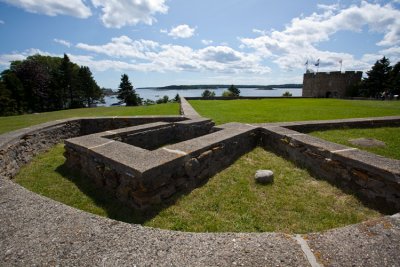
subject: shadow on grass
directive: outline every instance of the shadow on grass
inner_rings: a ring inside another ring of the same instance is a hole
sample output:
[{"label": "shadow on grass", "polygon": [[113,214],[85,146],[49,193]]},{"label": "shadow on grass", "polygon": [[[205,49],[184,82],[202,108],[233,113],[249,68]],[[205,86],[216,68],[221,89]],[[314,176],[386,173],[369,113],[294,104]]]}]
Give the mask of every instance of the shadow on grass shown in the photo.
[{"label": "shadow on grass", "polygon": [[110,193],[105,190],[96,186],[90,179],[78,171],[72,170],[64,164],[57,167],[56,172],[75,184],[83,194],[89,197],[95,204],[106,212],[108,218],[124,222],[138,224],[143,224],[156,216],[164,209],[173,204],[183,196],[190,193],[190,191],[183,192],[171,198],[166,204],[155,206],[150,210],[142,211],[137,210],[120,201]]}]

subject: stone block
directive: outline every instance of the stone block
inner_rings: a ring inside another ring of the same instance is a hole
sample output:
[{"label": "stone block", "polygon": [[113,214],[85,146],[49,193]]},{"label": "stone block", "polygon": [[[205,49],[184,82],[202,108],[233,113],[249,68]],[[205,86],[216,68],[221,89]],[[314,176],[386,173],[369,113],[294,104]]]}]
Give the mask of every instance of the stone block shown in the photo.
[{"label": "stone block", "polygon": [[273,183],[274,179],[274,175],[273,171],[269,170],[257,170],[254,178],[257,183],[264,184],[268,184]]}]

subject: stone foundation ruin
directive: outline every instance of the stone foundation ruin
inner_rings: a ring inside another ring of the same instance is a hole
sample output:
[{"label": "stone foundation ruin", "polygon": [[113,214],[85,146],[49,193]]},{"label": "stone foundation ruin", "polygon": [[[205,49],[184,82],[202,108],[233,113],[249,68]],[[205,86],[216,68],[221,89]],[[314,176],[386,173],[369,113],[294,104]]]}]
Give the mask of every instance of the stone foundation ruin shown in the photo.
[{"label": "stone foundation ruin", "polygon": [[112,194],[121,201],[137,209],[145,210],[161,204],[168,204],[175,196],[193,189],[203,184],[212,176],[230,165],[238,158],[258,145],[274,152],[310,170],[313,174],[330,182],[346,190],[350,190],[355,193],[362,199],[386,211],[400,211],[400,161],[386,158],[360,150],[329,142],[305,134],[310,130],[344,127],[372,127],[400,125],[400,116],[371,119],[355,119],[320,122],[302,122],[279,124],[261,124],[255,125],[236,123],[229,123],[215,127],[211,120],[201,118],[177,122],[159,122],[97,133],[65,140],[67,165],[72,168],[79,169],[99,187]]}]

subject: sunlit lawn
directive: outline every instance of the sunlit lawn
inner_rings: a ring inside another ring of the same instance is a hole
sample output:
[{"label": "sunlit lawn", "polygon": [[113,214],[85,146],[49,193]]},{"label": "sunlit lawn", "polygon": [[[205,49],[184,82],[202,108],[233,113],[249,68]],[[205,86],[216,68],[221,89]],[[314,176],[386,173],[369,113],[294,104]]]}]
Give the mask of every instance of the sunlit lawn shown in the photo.
[{"label": "sunlit lawn", "polygon": [[[374,153],[386,157],[400,160],[400,127],[383,127],[381,128],[355,129],[340,129],[323,131],[319,131],[308,133],[317,137],[333,142],[342,144],[347,146],[354,147]],[[349,140],[359,138],[370,138],[382,141],[386,144],[384,147],[366,147],[354,145],[349,142]]]},{"label": "sunlit lawn", "polygon": [[169,103],[167,104],[163,104],[146,106],[132,107],[108,107],[86,108],[65,110],[33,114],[29,114],[14,116],[0,117],[0,134],[18,129],[23,128],[42,123],[55,120],[77,117],[111,116],[128,116],[151,115],[179,115],[179,103]]},{"label": "sunlit lawn", "polygon": [[226,101],[220,100],[191,100],[190,103],[202,116],[213,119],[218,124],[230,122],[262,123],[265,122],[281,122],[311,120],[324,120],[348,118],[376,117],[385,116],[400,115],[400,101],[379,101],[324,99],[263,99],[259,100],[230,100]]}]

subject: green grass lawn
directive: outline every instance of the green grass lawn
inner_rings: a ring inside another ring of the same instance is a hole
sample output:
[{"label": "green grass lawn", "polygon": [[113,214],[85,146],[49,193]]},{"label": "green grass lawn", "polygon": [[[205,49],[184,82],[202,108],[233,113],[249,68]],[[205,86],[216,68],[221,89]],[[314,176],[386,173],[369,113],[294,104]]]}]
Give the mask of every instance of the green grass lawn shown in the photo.
[{"label": "green grass lawn", "polygon": [[[256,149],[240,158],[236,163],[210,179],[208,183],[186,195],[179,197],[175,204],[161,211],[157,216],[150,218],[145,218],[142,214],[136,213],[103,194],[101,190],[97,190],[85,179],[77,173],[72,172],[64,167],[63,146],[57,145],[48,152],[38,156],[28,165],[24,167],[16,177],[16,182],[33,191],[69,205],[92,213],[128,222],[141,223],[147,226],[184,231],[205,232],[253,232],[276,231],[291,233],[304,233],[323,230],[355,223],[371,218],[378,218],[381,214],[365,207],[353,196],[346,194],[324,181],[320,181],[310,176],[308,172],[277,156],[260,148]],[[256,170],[261,168],[274,170],[275,174],[275,182],[270,185],[258,185],[253,180],[253,176]]]},{"label": "green grass lawn", "polygon": [[380,116],[400,115],[400,101],[379,101],[324,99],[264,99],[260,100],[231,100],[227,101],[219,100],[191,100],[190,103],[202,116],[213,119],[217,124],[221,124],[234,121],[235,122],[260,123],[265,122],[281,122],[311,120],[323,120],[347,118],[375,117]]},{"label": "green grass lawn", "polygon": [[143,219],[141,214],[132,213],[132,210],[95,188],[89,179],[85,178],[78,172],[72,171],[64,166],[65,158],[63,155],[64,151],[64,144],[58,144],[48,151],[37,156],[28,164],[22,167],[20,171],[14,179],[17,183],[34,192],[73,207],[95,214],[115,219],[120,221],[142,223]]},{"label": "green grass lawn", "polygon": [[[346,194],[326,182],[311,177],[308,172],[277,156],[260,148],[256,149],[238,160],[235,164],[210,179],[208,183],[188,194],[178,198],[176,204],[164,209],[156,216],[151,217],[131,210],[98,190],[78,173],[68,170],[64,165],[63,146],[59,144],[46,153],[40,155],[22,169],[16,177],[16,181],[28,189],[74,207],[103,216],[132,223],[141,223],[148,226],[186,231],[205,232],[251,232],[278,231],[290,233],[304,233],[323,230],[355,223],[371,218],[379,217],[381,214],[362,205],[354,196]],[[252,123],[305,120],[313,120],[400,115],[400,101],[356,101],[329,99],[266,99],[260,100],[206,101],[189,101],[201,115],[214,119],[218,124],[234,121]],[[52,120],[74,117],[103,116],[162,115],[178,115],[178,103],[152,106],[127,108],[123,107],[79,109],[9,117],[0,117],[0,134],[9,131]],[[352,129],[311,133],[316,136],[341,143],[353,138],[363,137],[379,139],[387,143],[388,154],[382,155],[398,158],[399,148],[398,128],[379,128],[362,132]],[[253,178],[256,169],[272,169],[275,173],[275,184],[263,186],[254,183]]]},{"label": "green grass lawn", "polygon": [[[386,157],[400,160],[400,127],[383,127],[381,128],[355,129],[345,129],[345,128],[333,130],[311,132],[309,134],[329,141],[364,150]],[[385,142],[386,146],[384,147],[366,147],[358,146],[354,145],[349,142],[350,139],[356,139],[358,138],[371,138],[379,140]]]},{"label": "green grass lawn", "polygon": [[107,107],[87,108],[66,110],[33,114],[20,115],[16,116],[0,117],[0,134],[11,131],[54,120],[78,117],[110,116],[128,116],[151,115],[179,115],[179,103],[169,103],[167,104],[163,104],[147,106],[131,107]]}]

